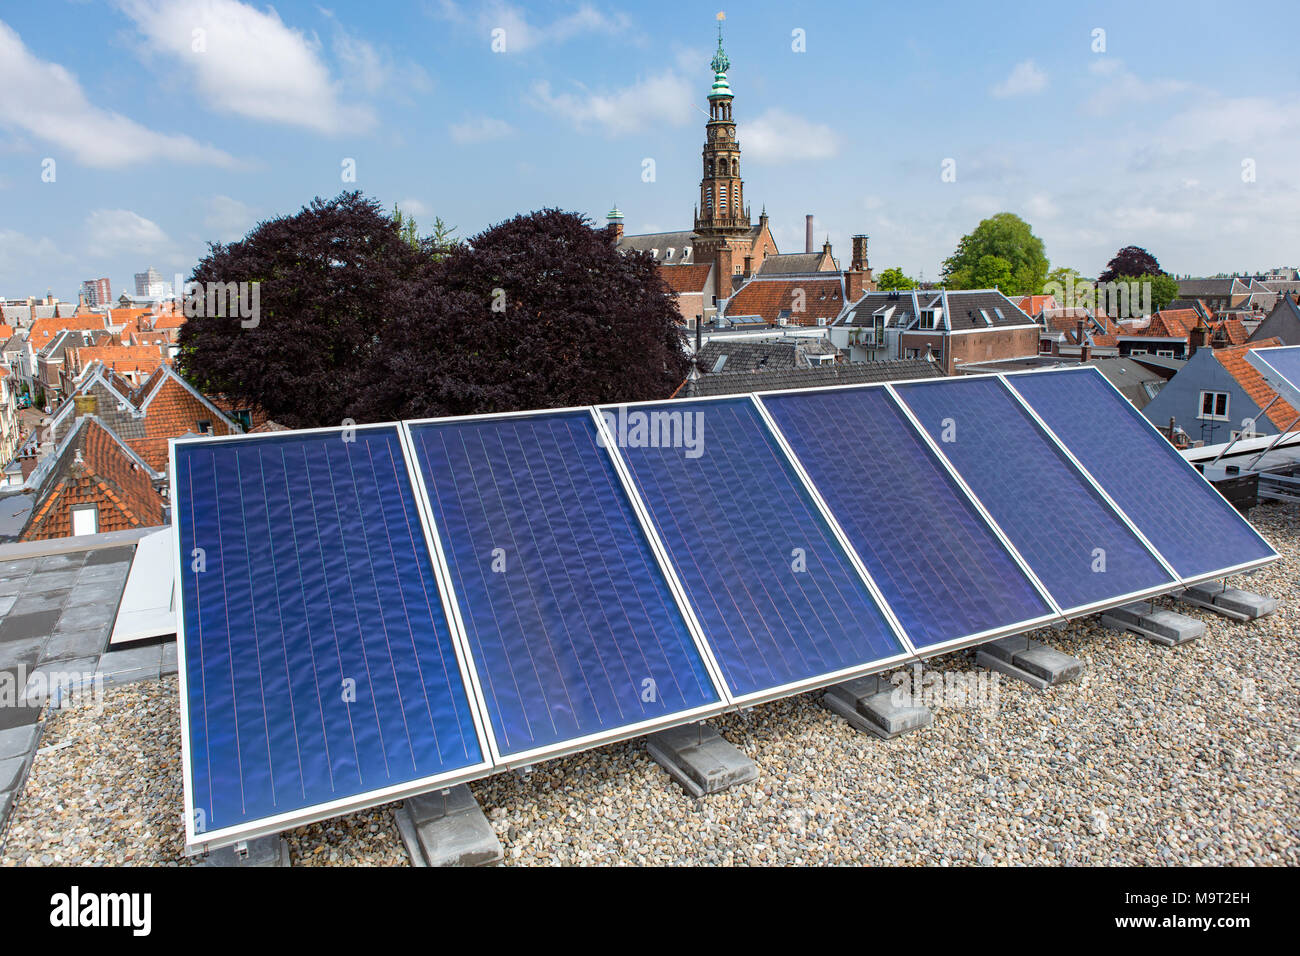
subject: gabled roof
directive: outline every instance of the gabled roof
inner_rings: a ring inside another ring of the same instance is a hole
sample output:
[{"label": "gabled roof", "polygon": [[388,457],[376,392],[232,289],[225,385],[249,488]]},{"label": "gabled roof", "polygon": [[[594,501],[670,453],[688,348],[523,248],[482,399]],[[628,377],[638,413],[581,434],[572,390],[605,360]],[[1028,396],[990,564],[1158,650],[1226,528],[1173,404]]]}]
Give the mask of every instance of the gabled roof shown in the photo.
[{"label": "gabled roof", "polygon": [[96,505],[98,512],[98,532],[106,532],[163,524],[165,501],[153,486],[154,475],[146,463],[91,414],[79,419],[55,454],[55,460],[38,487],[30,518],[19,539],[26,541],[63,537],[72,533],[72,508],[76,505]]},{"label": "gabled roof", "polygon": [[156,470],[167,468],[169,439],[198,433],[198,421],[209,421],[212,435],[235,434],[239,429],[216,405],[187,383],[169,367],[164,366],[146,381],[133,397],[134,403],[144,414],[144,438],[130,440],[131,446]]},{"label": "gabled roof", "polygon": [[1287,345],[1300,345],[1300,306],[1287,295],[1279,298],[1273,309],[1250,336],[1248,341],[1253,342],[1269,338],[1277,338]]},{"label": "gabled roof", "polygon": [[1266,415],[1279,431],[1286,428],[1297,416],[1296,410],[1267,384],[1261,374],[1245,357],[1251,349],[1282,345],[1279,339],[1266,339],[1244,345],[1213,350],[1213,355],[1256,405],[1262,409],[1277,396]]},{"label": "gabled roof", "polygon": [[1246,294],[1247,286],[1234,277],[1212,278],[1182,279],[1177,280],[1179,298],[1198,298],[1206,296],[1218,297],[1241,294]]},{"label": "gabled roof", "polygon": [[723,311],[727,319],[742,320],[746,317],[754,317],[767,324],[776,325],[783,321],[791,325],[813,326],[832,323],[840,314],[844,305],[843,277],[838,273],[809,273],[795,276],[779,275],[774,277],[755,275],[741,286],[725,303]]},{"label": "gabled roof", "polygon": [[83,369],[92,362],[98,362],[108,368],[120,373],[133,372],[147,374],[152,373],[166,362],[166,355],[158,345],[104,345],[80,347],[75,349],[77,366]]},{"label": "gabled roof", "polygon": [[1022,311],[1031,316],[1036,316],[1045,310],[1054,310],[1058,308],[1054,295],[1029,295],[1021,297],[1016,304]]}]

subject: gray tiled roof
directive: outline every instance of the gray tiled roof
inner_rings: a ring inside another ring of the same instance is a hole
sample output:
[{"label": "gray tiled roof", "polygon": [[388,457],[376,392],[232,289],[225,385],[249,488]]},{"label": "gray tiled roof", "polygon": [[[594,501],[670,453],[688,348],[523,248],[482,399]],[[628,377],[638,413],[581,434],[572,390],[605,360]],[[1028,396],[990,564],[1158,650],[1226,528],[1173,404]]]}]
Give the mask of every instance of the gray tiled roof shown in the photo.
[{"label": "gray tiled roof", "polygon": [[[936,364],[920,360],[902,360],[832,365],[808,368],[794,368],[749,372],[725,372],[701,376],[697,385],[697,394],[702,396],[749,393],[747,392],[871,383],[937,377],[943,374]],[[682,388],[678,393],[679,398],[686,397],[686,389]]]},{"label": "gray tiled roof", "polygon": [[758,271],[760,275],[816,272],[822,259],[822,253],[799,253],[772,255],[765,257]]},{"label": "gray tiled roof", "polygon": [[798,366],[798,345],[787,342],[752,342],[716,340],[706,343],[701,350],[699,360],[699,371],[705,375],[712,374],[720,358],[725,356],[726,360],[719,374],[730,372],[749,372],[759,368],[775,369],[794,368]]},{"label": "gray tiled roof", "polygon": [[621,251],[631,250],[644,251],[658,250],[658,258],[662,259],[669,247],[675,250],[673,260],[675,262],[680,260],[684,249],[693,246],[694,231],[684,231],[621,236],[615,246]]}]

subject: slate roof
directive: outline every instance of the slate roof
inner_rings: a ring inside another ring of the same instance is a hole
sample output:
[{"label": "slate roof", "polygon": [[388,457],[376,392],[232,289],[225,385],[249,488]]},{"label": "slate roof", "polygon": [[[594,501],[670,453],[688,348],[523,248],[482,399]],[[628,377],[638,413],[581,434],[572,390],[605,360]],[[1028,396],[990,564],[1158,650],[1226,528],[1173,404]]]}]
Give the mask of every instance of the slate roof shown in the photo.
[{"label": "slate roof", "polygon": [[1300,306],[1288,297],[1280,297],[1269,314],[1249,337],[1248,341],[1254,342],[1269,338],[1277,338],[1287,345],[1300,345]]},{"label": "slate roof", "polygon": [[1206,296],[1221,297],[1245,293],[1247,287],[1234,277],[1224,278],[1181,279],[1177,280],[1178,288],[1178,293],[1181,298],[1197,298]]},{"label": "slate roof", "polygon": [[[1215,349],[1213,355],[1259,408],[1264,408],[1278,394],[1265,381],[1262,375],[1245,357],[1247,352],[1255,348],[1264,348],[1283,344],[1279,339],[1266,339],[1241,346]],[[1269,419],[1279,431],[1285,429],[1297,416],[1296,410],[1283,398],[1278,396],[1266,414]]]},{"label": "slate roof", "polygon": [[[621,251],[631,250],[649,252],[658,250],[657,259],[666,264],[675,264],[682,261],[684,249],[693,248],[694,230],[621,236],[616,244],[616,248]],[[673,259],[665,260],[669,247],[674,250]],[[684,261],[688,264],[693,263],[693,258],[688,258]]]},{"label": "slate roof", "polygon": [[[783,342],[754,342],[714,340],[705,344],[701,350],[698,365],[701,374],[705,375],[739,371],[753,371],[760,368],[778,369],[799,367],[799,348],[795,343]],[[725,358],[725,362],[718,372],[714,372],[719,360]]]},{"label": "slate roof", "polygon": [[93,415],[83,415],[56,453],[57,457],[38,489],[30,518],[19,539],[25,541],[65,537],[72,533],[72,510],[75,505],[94,504],[98,508],[98,532],[118,531],[163,524],[165,501],[155,488],[150,468]]},{"label": "slate roof", "polygon": [[[697,395],[703,396],[747,393],[757,391],[818,387],[869,383],[940,377],[944,374],[938,365],[930,362],[909,359],[876,362],[830,365],[807,368],[793,368],[748,372],[726,372],[701,376],[697,383]],[[674,396],[680,398],[685,397],[686,387],[680,387]]]},{"label": "slate roof", "polygon": [[1143,409],[1155,396],[1166,383],[1166,379],[1134,359],[1114,357],[1089,360],[1088,364],[1094,366],[1139,410]]},{"label": "slate roof", "polygon": [[797,253],[770,255],[765,257],[758,270],[758,275],[809,273],[821,271],[820,266],[823,260],[823,252]]}]

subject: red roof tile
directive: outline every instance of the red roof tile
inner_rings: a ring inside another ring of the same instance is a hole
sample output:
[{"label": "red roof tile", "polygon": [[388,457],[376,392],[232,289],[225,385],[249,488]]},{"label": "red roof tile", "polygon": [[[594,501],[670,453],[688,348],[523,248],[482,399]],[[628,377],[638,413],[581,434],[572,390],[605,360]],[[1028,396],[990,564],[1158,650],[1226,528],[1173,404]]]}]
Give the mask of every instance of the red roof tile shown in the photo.
[{"label": "red roof tile", "polygon": [[759,316],[769,324],[776,324],[782,312],[788,312],[788,324],[816,326],[821,318],[828,324],[839,314],[844,305],[839,277],[827,278],[797,277],[786,279],[752,279],[731,297],[726,306],[726,316],[734,321],[746,316]]},{"label": "red roof tile", "polygon": [[[1280,339],[1274,337],[1245,345],[1220,348],[1213,351],[1214,356],[1250,397],[1259,408],[1264,408],[1277,394],[1264,380],[1261,374],[1245,357],[1251,349],[1284,344]],[[1298,416],[1296,411],[1284,398],[1278,397],[1266,414],[1269,419],[1279,431],[1286,428]]]},{"label": "red roof tile", "polygon": [[151,477],[123,448],[116,438],[94,418],[86,417],[62,450],[54,472],[42,487],[28,523],[21,536],[22,541],[42,540],[69,536],[72,532],[72,509],[74,505],[93,504],[97,506],[99,533],[163,524],[164,498],[154,489]]},{"label": "red roof tile", "polygon": [[680,294],[685,293],[691,293],[702,294],[706,285],[709,273],[713,266],[707,264],[700,264],[665,266],[659,266],[659,274],[671,290]]}]

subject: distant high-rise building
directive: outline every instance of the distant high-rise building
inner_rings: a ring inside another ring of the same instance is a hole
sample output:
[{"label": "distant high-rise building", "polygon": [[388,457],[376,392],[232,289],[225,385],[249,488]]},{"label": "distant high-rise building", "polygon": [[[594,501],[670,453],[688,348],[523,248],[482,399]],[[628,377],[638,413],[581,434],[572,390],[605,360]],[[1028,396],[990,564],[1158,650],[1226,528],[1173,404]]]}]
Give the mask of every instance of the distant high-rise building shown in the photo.
[{"label": "distant high-rise building", "polygon": [[112,297],[109,277],[87,280],[82,283],[81,291],[87,305],[92,306],[112,306]]},{"label": "distant high-rise building", "polygon": [[166,298],[172,295],[171,283],[164,281],[163,276],[150,266],[145,272],[134,274],[135,286],[135,296],[143,298]]}]

